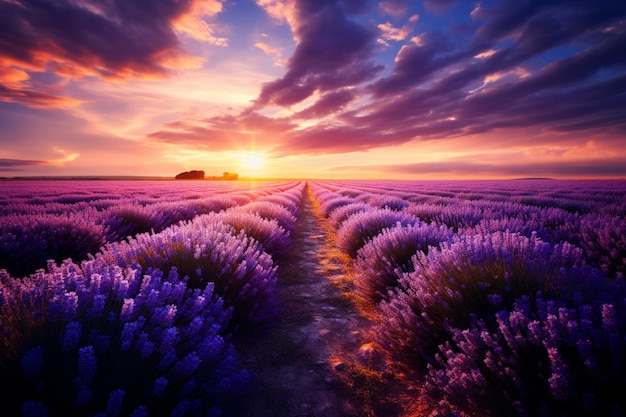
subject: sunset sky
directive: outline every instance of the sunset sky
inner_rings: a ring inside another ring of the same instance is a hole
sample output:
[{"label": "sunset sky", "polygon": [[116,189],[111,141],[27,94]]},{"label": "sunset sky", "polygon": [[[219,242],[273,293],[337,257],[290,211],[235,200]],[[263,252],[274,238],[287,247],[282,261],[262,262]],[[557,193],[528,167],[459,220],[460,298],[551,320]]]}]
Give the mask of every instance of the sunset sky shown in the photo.
[{"label": "sunset sky", "polygon": [[241,176],[292,178],[387,178],[410,179],[551,177],[562,178],[626,178],[626,0],[506,0],[502,1],[414,0],[0,0],[0,176],[79,175],[124,175],[173,176],[182,171],[202,168],[208,176],[237,171]]}]

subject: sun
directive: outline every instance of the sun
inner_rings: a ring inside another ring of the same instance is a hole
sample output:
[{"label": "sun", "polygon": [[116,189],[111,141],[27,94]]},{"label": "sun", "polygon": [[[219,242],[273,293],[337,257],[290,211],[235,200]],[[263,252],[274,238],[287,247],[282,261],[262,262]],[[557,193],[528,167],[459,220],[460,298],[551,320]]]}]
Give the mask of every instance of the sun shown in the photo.
[{"label": "sun", "polygon": [[245,169],[251,174],[257,173],[263,166],[265,161],[264,157],[258,154],[254,153],[247,153],[242,155],[242,164]]},{"label": "sun", "polygon": [[263,162],[263,158],[261,156],[257,155],[249,155],[244,158],[244,161],[247,167],[254,170],[258,169],[262,166]]}]

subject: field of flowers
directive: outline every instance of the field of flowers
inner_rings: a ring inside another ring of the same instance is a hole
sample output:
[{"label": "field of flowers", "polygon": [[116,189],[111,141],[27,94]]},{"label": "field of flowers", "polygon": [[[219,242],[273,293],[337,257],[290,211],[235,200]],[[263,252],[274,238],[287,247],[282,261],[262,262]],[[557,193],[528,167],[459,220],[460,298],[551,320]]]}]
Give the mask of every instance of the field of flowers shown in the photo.
[{"label": "field of flowers", "polygon": [[626,290],[626,182],[614,181],[296,181],[292,182],[0,181],[0,385],[4,387],[0,415],[189,416],[234,416],[243,414],[246,395],[254,389],[254,377],[238,362],[237,345],[251,343],[282,315],[279,287],[281,261],[288,256],[304,193],[312,192],[325,222],[336,231],[336,246],[351,259],[352,296],[361,311],[373,321],[372,343],[405,386],[417,387],[424,415],[461,416],[626,416]]},{"label": "field of flowers", "polygon": [[516,416],[571,416],[626,415],[626,339],[626,290],[623,280],[626,269],[626,183],[582,181],[354,182],[319,182],[310,184],[324,215],[337,231],[337,245],[354,260],[354,288],[358,304],[375,322],[372,338],[405,384],[419,387],[420,400],[429,415]]},{"label": "field of flowers", "polygon": [[0,416],[132,415],[237,415],[242,405],[241,399],[251,387],[253,376],[238,364],[233,340],[249,339],[280,314],[276,287],[278,262],[288,249],[305,182],[256,183],[233,185],[229,183],[119,182],[4,182],[0,210],[0,351],[0,385],[4,387]]}]

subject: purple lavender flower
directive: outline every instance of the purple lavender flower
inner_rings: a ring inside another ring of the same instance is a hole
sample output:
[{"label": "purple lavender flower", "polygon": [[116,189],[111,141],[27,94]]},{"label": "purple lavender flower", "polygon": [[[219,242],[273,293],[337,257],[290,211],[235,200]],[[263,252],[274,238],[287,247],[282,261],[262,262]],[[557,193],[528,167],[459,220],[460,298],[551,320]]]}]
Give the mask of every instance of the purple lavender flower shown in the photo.
[{"label": "purple lavender flower", "polygon": [[383,300],[388,299],[388,290],[396,286],[402,273],[414,271],[414,265],[412,259],[418,251],[426,254],[430,247],[438,247],[441,242],[449,241],[452,237],[452,232],[444,226],[432,226],[420,223],[404,226],[400,225],[383,230],[370,241],[358,250],[355,262],[356,275],[355,279],[357,292],[366,300],[376,305]]},{"label": "purple lavender flower", "polygon": [[[158,270],[141,270],[136,267],[124,269],[106,264],[99,260],[90,260],[80,267],[68,261],[46,273],[40,272],[22,280],[15,279],[4,273],[0,275],[0,345],[8,347],[0,352],[0,384],[5,387],[6,399],[0,406],[1,415],[17,415],[21,409],[24,415],[74,415],[88,408],[94,414],[120,415],[138,410],[139,414],[157,406],[160,413],[170,414],[182,400],[192,403],[197,412],[213,410],[222,406],[231,407],[230,398],[250,382],[250,374],[238,368],[230,338],[226,332],[231,312],[215,294],[211,283],[200,289],[189,288],[173,271],[166,277]],[[195,388],[167,384],[182,377],[196,380]],[[104,316],[94,316],[93,308],[96,299],[104,302]],[[50,301],[67,299],[67,294],[77,298],[73,304]],[[70,310],[73,320],[68,323],[64,309]],[[117,298],[123,286],[124,298]],[[12,320],[3,320],[9,314]]]},{"label": "purple lavender flower", "polygon": [[6,269],[15,276],[24,276],[34,272],[38,269],[45,267],[51,258],[58,263],[68,258],[78,261],[85,259],[89,253],[96,253],[105,242],[105,228],[97,223],[97,216],[91,209],[76,213],[50,214],[12,214],[0,217],[0,268]]},{"label": "purple lavender flower", "polygon": [[[106,263],[116,263],[124,267],[138,264],[145,268],[152,267],[167,271],[175,268],[177,273],[185,277],[187,286],[194,288],[202,288],[209,282],[213,283],[216,291],[234,311],[232,325],[248,327],[271,322],[278,312],[278,302],[275,291],[277,276],[277,270],[270,255],[264,252],[255,240],[246,236],[243,230],[237,234],[231,226],[213,220],[219,220],[219,216],[211,217],[200,216],[194,221],[171,227],[157,234],[141,234],[126,241],[109,244],[97,258]],[[128,297],[120,294],[120,300]],[[125,286],[124,281],[120,281],[120,285]]]},{"label": "purple lavender flower", "polygon": [[420,221],[414,216],[387,209],[373,209],[366,211],[357,213],[342,222],[337,234],[337,243],[340,248],[355,259],[358,250],[377,235],[387,228],[405,226],[416,224]]}]

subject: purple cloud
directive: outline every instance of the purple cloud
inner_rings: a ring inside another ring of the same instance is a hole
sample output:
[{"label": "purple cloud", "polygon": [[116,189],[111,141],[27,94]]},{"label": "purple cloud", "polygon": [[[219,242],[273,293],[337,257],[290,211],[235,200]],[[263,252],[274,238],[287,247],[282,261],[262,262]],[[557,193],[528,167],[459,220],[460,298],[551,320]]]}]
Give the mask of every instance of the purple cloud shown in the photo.
[{"label": "purple cloud", "polygon": [[0,76],[0,100],[2,101],[18,103],[33,108],[62,108],[71,107],[80,104],[81,101],[60,95],[54,94],[54,88],[49,88],[47,92],[45,91],[37,91],[25,85],[20,85],[21,88],[11,88],[2,84],[2,79]]},{"label": "purple cloud", "polygon": [[163,76],[171,71],[171,60],[183,59],[186,55],[175,32],[176,23],[194,10],[195,1],[154,0],[149,2],[134,0],[117,0],[104,2],[95,0],[72,1],[66,0],[26,0],[18,2],[0,2],[0,49],[3,58],[29,69],[48,69],[64,75],[79,75],[83,73],[92,73],[107,78],[124,78],[130,75],[145,76]]},{"label": "purple cloud", "polygon": [[333,113],[344,107],[356,98],[355,93],[349,90],[338,90],[338,91],[325,94],[315,103],[311,106],[295,114],[294,113],[294,118],[308,119],[309,118],[319,118]]},{"label": "purple cloud", "polygon": [[[626,16],[626,7],[616,5],[610,10],[590,11],[590,19],[582,19],[584,10],[579,2],[568,8],[562,4],[563,10],[553,10],[555,18],[531,16],[526,22],[518,22],[518,27],[524,28],[512,45],[474,59],[474,49],[446,55],[444,48],[453,43],[440,34],[427,33],[418,43],[407,47],[400,54],[390,76],[373,82],[371,88],[378,101],[344,115],[347,124],[358,124],[360,129],[366,128],[393,136],[398,144],[417,139],[453,137],[486,132],[505,127],[530,127],[558,131],[570,131],[575,129],[596,130],[606,133],[622,131],[625,127],[626,102],[623,74],[626,64],[626,58],[622,50],[626,40],[626,26],[621,19]],[[546,64],[535,60],[551,49],[575,42],[579,51]],[[546,14],[546,7],[535,8]],[[448,75],[443,71],[454,68]],[[519,65],[528,65],[528,70]]]},{"label": "purple cloud", "polygon": [[459,0],[424,0],[424,7],[428,10],[434,13],[441,13],[457,5]]},{"label": "purple cloud", "polygon": [[0,158],[0,171],[21,171],[20,167],[31,166],[40,166],[49,165],[48,161],[38,160],[9,159],[4,158]]},{"label": "purple cloud", "polygon": [[255,103],[257,108],[272,104],[283,106],[289,106],[300,102],[311,96],[316,91],[322,92],[357,85],[374,77],[383,67],[370,61],[374,54],[378,32],[377,28],[362,25],[349,18],[348,11],[337,1],[310,1],[300,0],[295,3],[295,22],[294,35],[298,41],[294,54],[288,61],[287,72],[284,76],[264,85],[260,94]]},{"label": "purple cloud", "polygon": [[30,73],[47,72],[66,78],[79,78],[90,75],[112,80],[120,80],[132,77],[147,78],[164,77],[183,67],[197,66],[200,60],[184,51],[177,33],[191,33],[196,28],[189,20],[215,12],[222,6],[217,0],[201,1],[152,0],[148,2],[137,0],[114,0],[110,1],[88,0],[20,0],[22,1],[0,1],[0,100],[18,102],[31,107],[43,107],[66,106],[68,99],[50,91],[50,86],[40,85],[35,91],[28,82]]},{"label": "purple cloud", "polygon": [[379,7],[386,13],[394,17],[399,17],[407,13],[408,6],[409,0],[384,0],[379,2]]},{"label": "purple cloud", "polygon": [[370,88],[376,98],[402,91],[429,80],[440,70],[462,59],[467,53],[455,51],[456,47],[447,34],[437,31],[430,31],[422,34],[414,39],[412,44],[402,46],[396,58],[396,64],[389,77],[378,79]]},{"label": "purple cloud", "polygon": [[[180,129],[170,126],[150,135],[151,139],[182,143],[209,143],[214,138],[216,148],[227,142],[234,146],[250,142],[248,124],[251,117],[261,118],[268,131],[263,135],[260,128],[255,130],[268,149],[280,155],[341,153],[402,144],[414,141],[460,137],[511,129],[532,132],[539,136],[547,132],[557,132],[556,141],[566,133],[576,133],[576,137],[596,135],[604,140],[626,133],[626,55],[622,52],[626,41],[626,3],[601,0],[596,4],[579,1],[538,2],[498,2],[473,10],[474,23],[419,33],[398,50],[394,65],[381,77],[381,66],[375,63],[376,40],[380,35],[374,24],[367,27],[350,14],[354,10],[338,0],[314,1],[294,0],[287,19],[298,43],[283,76],[264,85],[254,105],[240,115],[206,119]],[[307,108],[277,119],[259,114],[269,105],[292,106],[314,95],[319,94],[319,100]],[[404,1],[381,2],[381,7],[400,12],[409,3]],[[521,146],[532,146],[536,138],[529,137]],[[301,123],[315,119],[316,125],[303,127]]]}]

